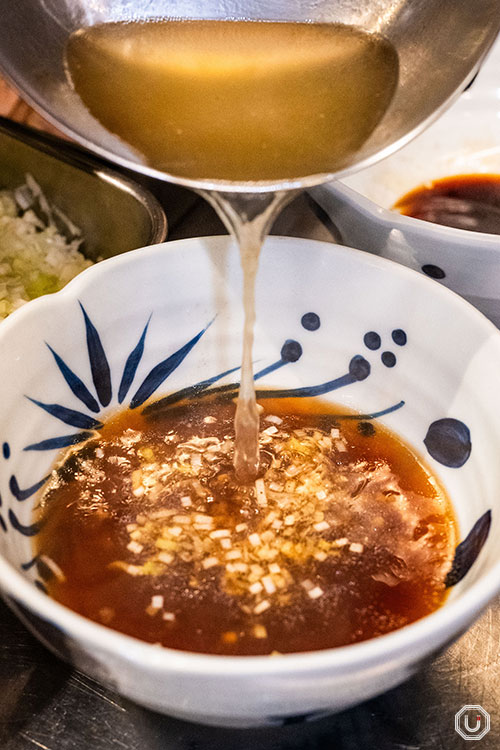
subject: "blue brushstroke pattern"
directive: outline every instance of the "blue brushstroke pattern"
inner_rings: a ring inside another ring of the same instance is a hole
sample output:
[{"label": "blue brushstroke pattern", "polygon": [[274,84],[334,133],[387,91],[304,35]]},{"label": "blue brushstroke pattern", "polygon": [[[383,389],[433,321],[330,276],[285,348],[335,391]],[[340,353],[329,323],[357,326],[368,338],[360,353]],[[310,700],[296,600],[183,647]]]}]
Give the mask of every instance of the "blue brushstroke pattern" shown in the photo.
[{"label": "blue brushstroke pattern", "polygon": [[337,378],[315,386],[309,386],[293,389],[271,390],[257,390],[256,393],[257,398],[274,398],[311,397],[321,395],[362,380],[366,379],[370,373],[370,366],[367,360],[359,355],[357,355],[351,359],[348,373]]},{"label": "blue brushstroke pattern", "polygon": [[492,513],[489,509],[477,521],[467,536],[456,548],[452,566],[445,579],[445,585],[447,588],[455,585],[462,580],[471,568],[479,555],[488,537],[490,530],[492,518]]},{"label": "blue brushstroke pattern", "polygon": [[169,357],[154,367],[146,377],[133,397],[130,403],[130,409],[134,409],[143,404],[154,392],[183,361],[187,355],[198,342],[211,324],[209,324],[182,347]]},{"label": "blue brushstroke pattern", "polygon": [[151,317],[150,316],[145,326],[141,336],[136,346],[130,354],[126,362],[119,388],[118,397],[119,404],[121,404],[126,396],[135,376],[136,372],[144,351],[144,345],[147,332]]},{"label": "blue brushstroke pattern", "polygon": [[[240,382],[236,381],[213,388],[208,391],[207,395],[217,394],[218,395],[227,394],[227,398],[233,398],[240,386]],[[280,360],[265,368],[254,375],[254,381],[277,369],[289,363],[282,360]],[[184,398],[193,399],[197,397],[202,390],[206,388],[193,390],[191,389],[183,389],[186,391],[192,391],[189,393],[185,393]],[[240,366],[228,371],[205,382],[208,384],[215,382],[230,373],[240,369]]]},{"label": "blue brushstroke pattern", "polygon": [[64,448],[81,443],[95,436],[93,432],[81,432],[79,433],[47,439],[37,443],[31,444],[25,447],[23,451],[44,451]]},{"label": "blue brushstroke pattern", "polygon": [[66,382],[76,397],[85,404],[90,411],[97,413],[100,411],[100,407],[97,401],[79,377],[68,367],[64,361],[52,348],[49,344],[46,344],[54,357],[56,363]]},{"label": "blue brushstroke pattern", "polygon": [[[207,389],[209,386],[228,375],[240,369],[239,365],[217,375],[193,385],[182,389],[162,398],[150,405],[144,408],[142,412],[145,416],[149,416],[158,412],[165,408],[185,399],[195,397]],[[235,386],[232,384],[232,388]]]},{"label": "blue brushstroke pattern", "polygon": [[[296,389],[276,390],[257,390],[256,394],[258,398],[308,397],[323,394],[352,383],[365,379],[370,373],[370,365],[362,356],[356,355],[350,362],[348,373],[334,380],[315,386]],[[188,388],[183,389],[161,399],[143,410],[143,414],[147,416],[159,412],[164,408],[185,399],[195,398],[212,384],[240,368],[236,367]],[[220,395],[226,394],[227,398],[232,398],[239,387],[239,382],[233,382],[209,390],[207,395],[215,394]],[[290,359],[280,359],[259,371],[254,376],[255,381],[276,370],[290,363]],[[380,415],[387,413],[400,407],[404,402],[380,413]],[[366,419],[372,418],[368,415]]]},{"label": "blue brushstroke pattern", "polygon": [[98,398],[102,406],[106,406],[110,403],[112,395],[110,368],[102,344],[98,331],[92,323],[81,302],[79,303],[85,320],[87,344],[89,359],[93,381],[95,386]]},{"label": "blue brushstroke pattern", "polygon": [[280,368],[289,363],[290,362],[281,359],[262,369],[254,375],[254,381],[259,379],[275,371]]},{"label": "blue brushstroke pattern", "polygon": [[262,398],[281,398],[304,397],[311,397],[325,394],[332,391],[353,383],[357,380],[350,375],[346,374],[338,378],[319,385],[315,386],[277,390],[257,390],[256,395],[257,399]]},{"label": "blue brushstroke pattern", "polygon": [[34,585],[43,592],[43,593],[48,594],[47,588],[43,582],[37,579],[37,580],[34,581]]},{"label": "blue brushstroke pattern", "polygon": [[13,528],[24,536],[32,537],[39,533],[40,529],[40,524],[36,523],[26,526],[20,523],[15,513],[10,509],[9,512],[9,520]]},{"label": "blue brushstroke pattern", "polygon": [[0,514],[0,529],[1,527],[4,532],[7,532],[7,526],[2,516]]},{"label": "blue brushstroke pattern", "polygon": [[27,399],[64,423],[79,428],[89,430],[102,428],[103,424],[97,420],[81,412],[61,406],[57,404],[49,404],[41,402],[26,395]]},{"label": "blue brushstroke pattern", "polygon": [[50,475],[48,475],[43,478],[38,482],[25,490],[21,490],[18,484],[16,477],[12,475],[9,481],[9,487],[14,497],[19,501],[23,501],[27,499],[37,492],[46,482],[49,478]]},{"label": "blue brushstroke pattern", "polygon": [[21,564],[20,568],[24,571],[28,571],[29,570],[38,563],[39,557],[38,555],[37,555],[29,561],[25,563]]},{"label": "blue brushstroke pattern", "polygon": [[[240,381],[232,382],[212,389],[207,393],[212,394],[229,394],[229,397],[238,390],[240,386]],[[281,359],[261,370],[255,374],[253,379],[255,381],[276,370],[290,363],[285,360]],[[241,368],[237,367],[210,380],[213,382],[232,372]],[[200,393],[197,391],[186,397],[190,398],[194,398]]]},{"label": "blue brushstroke pattern", "polygon": [[[300,354],[292,359],[286,357],[282,357],[276,361],[256,373],[253,377],[254,380],[259,380],[272,372],[274,372],[284,366],[296,361],[300,358]],[[224,393],[228,393],[232,391],[237,391],[240,386],[239,382],[234,383],[228,383],[225,385],[221,385],[216,388],[212,388],[209,392],[209,394],[216,393],[220,394]],[[214,383],[230,373],[240,369],[239,367],[235,367],[231,370],[228,370],[205,382],[209,384]],[[190,395],[186,394],[185,398],[193,398],[200,394],[198,390]],[[297,343],[295,342],[286,341],[282,351],[288,343]]]}]

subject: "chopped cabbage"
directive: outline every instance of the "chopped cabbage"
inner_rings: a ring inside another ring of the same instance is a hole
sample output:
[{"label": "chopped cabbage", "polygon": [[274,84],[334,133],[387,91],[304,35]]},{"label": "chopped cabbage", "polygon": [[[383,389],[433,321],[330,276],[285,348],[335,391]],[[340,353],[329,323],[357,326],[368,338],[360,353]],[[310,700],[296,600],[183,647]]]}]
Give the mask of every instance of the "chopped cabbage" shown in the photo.
[{"label": "chopped cabbage", "polygon": [[[0,191],[0,319],[7,317],[10,313],[27,302],[39,296],[58,291],[77,274],[92,264],[79,250],[82,240],[79,230],[54,207],[50,207],[39,187],[32,177],[27,175],[26,184],[13,191],[6,190]],[[55,217],[60,219],[60,224],[69,238],[59,231]]]}]

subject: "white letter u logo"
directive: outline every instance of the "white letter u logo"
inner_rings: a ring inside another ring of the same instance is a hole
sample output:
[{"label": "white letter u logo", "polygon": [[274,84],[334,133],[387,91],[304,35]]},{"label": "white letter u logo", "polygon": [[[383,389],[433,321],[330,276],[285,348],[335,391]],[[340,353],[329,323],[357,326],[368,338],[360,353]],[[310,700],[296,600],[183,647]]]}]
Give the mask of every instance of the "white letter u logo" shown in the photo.
[{"label": "white letter u logo", "polygon": [[475,733],[476,732],[480,729],[481,725],[481,718],[480,716],[476,716],[476,723],[475,727],[471,728],[469,725],[469,716],[465,714],[465,719],[464,721],[466,730],[469,732]]}]

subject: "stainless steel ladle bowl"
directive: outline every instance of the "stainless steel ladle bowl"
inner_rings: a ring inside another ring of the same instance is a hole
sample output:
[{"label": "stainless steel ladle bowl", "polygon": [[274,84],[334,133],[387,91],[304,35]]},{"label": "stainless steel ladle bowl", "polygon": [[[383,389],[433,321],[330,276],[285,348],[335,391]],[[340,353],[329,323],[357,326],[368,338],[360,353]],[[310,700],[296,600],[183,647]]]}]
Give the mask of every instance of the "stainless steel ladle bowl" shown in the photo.
[{"label": "stainless steel ladle bowl", "polygon": [[[407,142],[459,94],[471,79],[500,29],[499,0],[348,0],[245,0],[112,0],[4,0],[0,28],[0,68],[29,102],[63,130],[89,148],[129,168],[194,188],[257,191],[287,187],[299,188],[321,183],[359,167],[369,164]],[[356,165],[336,174],[299,175],[285,183],[234,183],[189,179],[159,172],[142,162],[122,141],[105,130],[89,113],[69,84],[64,67],[64,48],[69,35],[78,28],[100,22],[146,19],[155,17],[303,21],[351,24],[386,36],[398,50],[400,65],[400,76],[396,93],[386,114],[357,155]]]}]

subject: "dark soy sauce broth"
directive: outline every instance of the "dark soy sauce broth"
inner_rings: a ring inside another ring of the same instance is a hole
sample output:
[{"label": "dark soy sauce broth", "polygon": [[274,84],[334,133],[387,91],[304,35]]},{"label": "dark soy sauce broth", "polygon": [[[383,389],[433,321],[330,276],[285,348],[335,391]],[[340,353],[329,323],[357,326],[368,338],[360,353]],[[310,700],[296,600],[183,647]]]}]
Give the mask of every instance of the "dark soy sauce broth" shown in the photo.
[{"label": "dark soy sauce broth", "polygon": [[145,641],[187,651],[233,655],[280,654],[341,646],[381,635],[410,623],[437,609],[446,599],[445,581],[458,536],[452,508],[444,492],[412,450],[386,428],[334,409],[331,405],[307,399],[264,399],[260,419],[260,476],[246,485],[236,480],[232,463],[234,448],[234,404],[204,399],[167,410],[154,418],[127,411],[114,416],[96,438],[62,456],[42,494],[36,518],[43,523],[37,542],[39,570],[52,597],[88,618]]},{"label": "dark soy sauce broth", "polygon": [[500,234],[500,175],[490,174],[471,174],[438,179],[413,190],[398,200],[394,207],[402,214],[427,221],[460,229],[485,233]]}]

